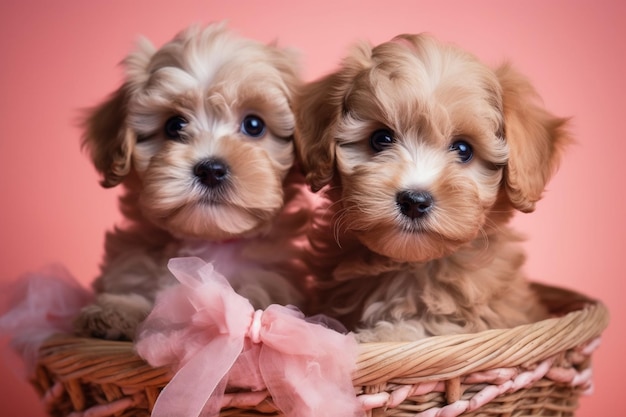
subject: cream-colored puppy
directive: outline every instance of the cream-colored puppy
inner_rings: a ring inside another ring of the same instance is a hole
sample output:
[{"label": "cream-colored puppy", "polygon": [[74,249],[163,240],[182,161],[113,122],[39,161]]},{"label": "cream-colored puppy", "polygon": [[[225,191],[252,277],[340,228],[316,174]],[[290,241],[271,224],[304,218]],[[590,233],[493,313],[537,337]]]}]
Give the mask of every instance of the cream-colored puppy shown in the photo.
[{"label": "cream-colored puppy", "polygon": [[441,43],[427,35],[403,35],[378,46],[361,45],[353,50],[337,71],[306,86],[296,103],[296,147],[310,186],[316,191],[326,186],[326,194],[330,202],[311,240],[311,263],[320,293],[318,311],[340,319],[364,341],[414,340],[431,335],[468,332],[513,326],[543,318],[545,313],[522,272],[524,257],[519,236],[506,226],[515,211],[533,212],[568,140],[564,130],[565,119],[555,117],[542,108],[530,83],[507,64],[493,70],[460,48]]},{"label": "cream-colored puppy", "polygon": [[217,270],[229,278],[234,288],[259,308],[275,303],[300,305],[304,284],[297,241],[303,235],[308,216],[306,202],[299,199],[300,177],[291,170],[295,158],[293,149],[294,117],[291,107],[293,93],[300,83],[293,53],[237,36],[218,23],[204,27],[191,27],[157,50],[145,40],[124,62],[126,73],[125,82],[107,101],[90,112],[86,120],[84,143],[103,178],[103,187],[124,186],[120,204],[126,223],[106,235],[105,257],[101,273],[94,285],[97,295],[95,303],[85,308],[76,321],[76,333],[115,339],[132,339],[137,325],[150,311],[157,291],[174,281],[165,265],[171,257],[199,256],[216,264]]}]

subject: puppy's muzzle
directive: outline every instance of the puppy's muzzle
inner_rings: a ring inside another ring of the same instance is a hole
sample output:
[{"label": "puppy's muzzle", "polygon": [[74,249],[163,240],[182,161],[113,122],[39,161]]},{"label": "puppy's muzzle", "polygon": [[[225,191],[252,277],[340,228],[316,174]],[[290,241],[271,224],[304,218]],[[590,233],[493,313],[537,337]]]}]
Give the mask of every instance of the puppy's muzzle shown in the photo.
[{"label": "puppy's muzzle", "polygon": [[217,159],[210,159],[204,160],[195,165],[193,170],[194,174],[202,184],[210,188],[214,188],[220,186],[229,176],[230,170],[228,165],[224,161]]},{"label": "puppy's muzzle", "polygon": [[432,196],[429,192],[408,190],[399,192],[396,196],[396,203],[401,213],[405,216],[411,219],[417,219],[425,216],[434,207],[434,201]]}]

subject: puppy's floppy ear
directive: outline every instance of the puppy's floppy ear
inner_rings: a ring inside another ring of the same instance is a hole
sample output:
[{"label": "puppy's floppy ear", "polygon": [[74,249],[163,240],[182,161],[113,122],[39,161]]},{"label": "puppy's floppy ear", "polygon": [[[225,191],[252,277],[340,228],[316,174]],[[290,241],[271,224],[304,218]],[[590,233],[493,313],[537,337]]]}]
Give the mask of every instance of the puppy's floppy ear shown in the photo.
[{"label": "puppy's floppy ear", "polygon": [[89,152],[95,167],[102,176],[100,183],[103,187],[109,188],[119,184],[128,173],[130,169],[132,148],[135,141],[132,133],[126,124],[126,110],[128,98],[128,89],[125,85],[115,92],[102,104],[90,111],[84,123],[85,131],[82,144]]},{"label": "puppy's floppy ear", "polygon": [[293,103],[294,97],[301,84],[300,75],[300,54],[295,49],[278,47],[275,43],[268,45],[272,54],[274,67],[278,69],[286,88],[290,104],[293,108]]},{"label": "puppy's floppy ear", "polygon": [[556,117],[544,109],[538,102],[538,95],[528,80],[516,71],[508,64],[504,64],[495,70],[502,89],[505,138],[510,149],[509,160],[505,170],[505,189],[510,201],[515,208],[523,212],[532,212],[535,208],[535,204],[541,197],[547,183],[558,167],[563,150],[570,140],[565,129],[567,119]]},{"label": "puppy's floppy ear", "polygon": [[138,51],[128,56],[124,62],[126,70],[126,82],[106,100],[98,106],[87,111],[86,116],[82,123],[85,130],[82,140],[82,147],[88,150],[95,167],[102,176],[101,185],[107,188],[112,187],[120,183],[129,172],[131,167],[131,155],[137,140],[136,135],[128,125],[127,120],[127,112],[129,99],[147,79],[149,75],[147,69],[150,59],[154,52],[154,48],[145,38],[140,44]]},{"label": "puppy's floppy ear", "polygon": [[340,70],[308,84],[302,88],[296,102],[295,108],[296,120],[296,133],[295,137],[296,149],[300,165],[306,174],[307,181],[313,191],[317,191],[331,182],[335,173],[335,142],[336,126],[345,111],[344,104],[345,99],[352,87],[356,75],[367,67],[371,65],[371,47],[364,44],[354,49],[353,53],[344,61]]},{"label": "puppy's floppy ear", "polygon": [[334,171],[335,148],[332,132],[337,119],[341,110],[341,97],[333,97],[332,91],[339,88],[341,80],[337,72],[304,86],[295,104],[296,124],[295,143],[299,163],[306,175],[306,181],[314,192],[318,191],[331,181]]}]

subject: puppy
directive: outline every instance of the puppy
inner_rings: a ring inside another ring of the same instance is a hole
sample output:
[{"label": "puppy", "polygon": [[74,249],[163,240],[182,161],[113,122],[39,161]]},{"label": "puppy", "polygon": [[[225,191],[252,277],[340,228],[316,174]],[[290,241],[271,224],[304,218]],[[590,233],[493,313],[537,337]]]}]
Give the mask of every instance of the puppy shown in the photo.
[{"label": "puppy", "polygon": [[307,204],[300,195],[304,178],[291,170],[295,157],[293,146],[294,116],[291,108],[293,95],[300,82],[295,56],[292,52],[236,36],[219,23],[202,28],[194,25],[157,50],[144,40],[136,51],[125,59],[125,82],[110,98],[87,114],[83,142],[102,177],[103,187],[124,186],[119,203],[126,223],[106,235],[105,255],[100,276],[93,282],[97,301],[85,308],[75,322],[77,334],[112,339],[132,339],[137,326],[151,310],[157,292],[174,281],[166,266],[170,257],[197,256],[215,263],[217,270],[229,278],[234,288],[257,308],[263,308],[272,303],[300,305],[305,275],[299,260],[300,238],[308,221]]},{"label": "puppy", "polygon": [[521,271],[524,259],[519,236],[506,226],[516,210],[532,213],[569,140],[565,130],[566,119],[555,117],[542,108],[530,83],[507,64],[492,70],[468,53],[423,34],[399,36],[378,46],[359,45],[337,71],[305,86],[296,101],[296,149],[308,183],[315,192],[325,187],[328,203],[312,234],[310,263],[319,291],[317,311],[341,319],[363,341],[410,341],[433,335],[472,332],[514,326],[544,318],[546,314]]}]

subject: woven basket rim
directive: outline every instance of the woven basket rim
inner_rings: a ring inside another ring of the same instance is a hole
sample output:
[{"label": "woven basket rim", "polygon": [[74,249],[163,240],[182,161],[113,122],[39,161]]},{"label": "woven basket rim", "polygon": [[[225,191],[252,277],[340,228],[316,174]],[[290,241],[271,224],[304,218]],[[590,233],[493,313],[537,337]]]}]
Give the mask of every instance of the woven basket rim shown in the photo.
[{"label": "woven basket rim", "polygon": [[355,385],[389,382],[404,383],[415,383],[440,380],[446,380],[471,373],[496,368],[525,367],[551,357],[560,352],[577,348],[599,337],[604,329],[608,326],[609,314],[607,307],[601,302],[587,297],[573,291],[547,285],[535,284],[535,289],[549,291],[549,299],[555,299],[559,296],[571,296],[567,303],[558,303],[552,310],[563,315],[508,329],[494,329],[475,333],[435,336],[412,342],[361,343],[357,370],[353,379]]},{"label": "woven basket rim", "polygon": [[[411,342],[361,343],[353,379],[355,393],[370,417],[373,409],[381,409],[375,415],[413,416],[417,410],[432,412],[449,407],[466,407],[468,416],[509,415],[520,407],[533,415],[543,409],[558,410],[561,416],[573,416],[579,394],[590,387],[590,356],[602,331],[608,326],[609,311],[602,303],[570,290],[534,283],[535,289],[554,317],[539,322],[508,329],[497,329],[471,334],[437,336]],[[52,336],[41,346],[37,371],[32,382],[41,394],[43,401],[54,415],[65,415],[72,411],[131,417],[145,416],[153,409],[160,392],[172,380],[173,372],[167,367],[153,368],[136,354],[133,343],[71,336],[66,334]],[[268,391],[260,391],[252,403],[235,399],[236,393],[220,412],[220,416],[247,416],[280,415]],[[509,380],[500,379],[505,374]]]},{"label": "woven basket rim", "polygon": [[[598,337],[607,326],[609,319],[608,309],[603,303],[571,290],[542,284],[532,284],[552,311],[562,315],[534,323],[507,329],[494,329],[477,333],[435,336],[412,342],[361,343],[353,381],[355,386],[387,382],[410,383],[451,379],[465,374],[496,368],[522,366],[543,360],[560,352],[578,347]],[[143,386],[147,384],[166,385],[173,374],[168,368],[152,368],[134,352],[133,343],[85,338],[68,335],[55,335],[44,342],[40,350],[39,363],[66,379],[86,377],[95,382],[104,383],[122,379],[126,385]]]}]

